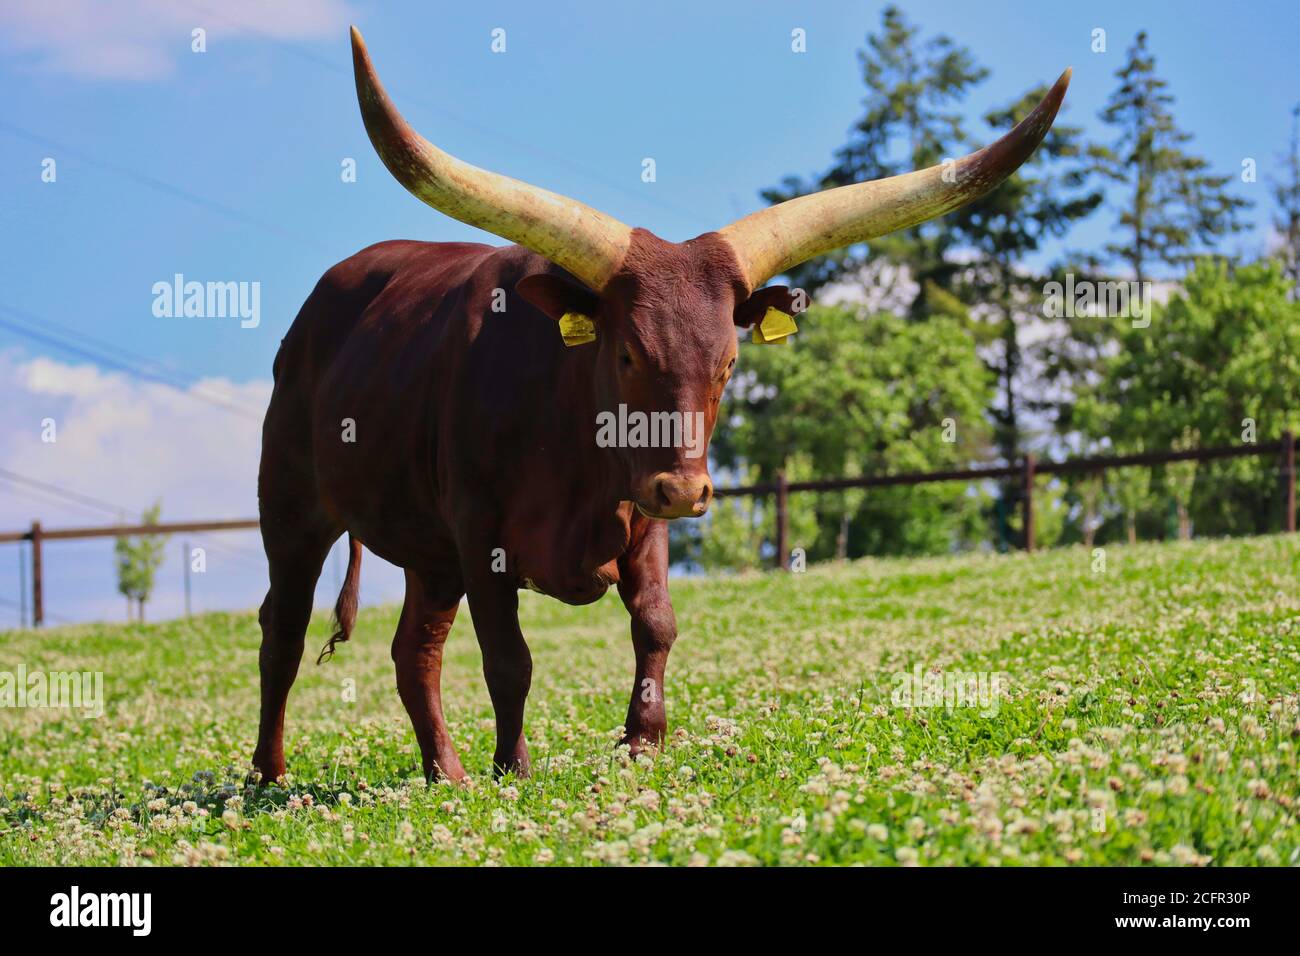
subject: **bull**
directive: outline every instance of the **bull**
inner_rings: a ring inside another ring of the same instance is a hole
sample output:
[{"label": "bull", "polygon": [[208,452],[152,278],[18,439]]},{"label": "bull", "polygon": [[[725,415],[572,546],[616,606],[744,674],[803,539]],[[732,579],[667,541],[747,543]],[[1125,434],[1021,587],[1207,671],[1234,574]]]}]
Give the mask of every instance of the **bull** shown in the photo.
[{"label": "bull", "polygon": [[[526,775],[530,766],[523,721],[533,664],[517,616],[519,588],[528,587],[575,606],[593,602],[615,585],[630,617],[636,672],[623,738],[634,753],[664,740],[664,668],[678,632],[668,590],[668,520],[705,514],[713,492],[705,453],[737,355],[737,330],[796,307],[795,294],[767,280],[817,255],[912,226],[957,208],[992,190],[1028,158],[1051,126],[1068,85],[1068,69],[1029,116],[1000,140],[953,163],[791,199],[682,243],[668,242],[566,197],[466,164],[430,144],[406,123],[383,90],[359,32],[352,30],[352,47],[359,108],[370,140],[389,171],[410,192],[444,214],[492,233],[513,245],[387,241],[367,248],[329,269],[304,303],[275,356],[273,394],[265,417],[258,487],[261,527],[271,582],[260,612],[261,723],[252,765],[265,781],[284,774],[283,729],[286,701],[300,664],[315,586],[329,548],[346,532],[350,555],[326,655],[349,636],[355,622],[362,545],[405,571],[405,597],[392,646],[397,688],[417,736],[425,776],[461,779],[465,773],[442,712],[440,684],[444,647],[462,599],[467,598],[496,721],[494,771]],[[617,447],[595,440],[598,415],[617,411],[668,412],[703,424],[696,442]]]}]

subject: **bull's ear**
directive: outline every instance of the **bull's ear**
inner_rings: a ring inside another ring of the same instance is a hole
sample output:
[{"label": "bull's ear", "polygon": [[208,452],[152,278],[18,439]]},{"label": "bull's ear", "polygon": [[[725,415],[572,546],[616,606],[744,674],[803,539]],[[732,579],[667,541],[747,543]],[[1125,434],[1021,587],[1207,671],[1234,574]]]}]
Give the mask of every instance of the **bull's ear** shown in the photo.
[{"label": "bull's ear", "polygon": [[521,297],[557,322],[567,313],[576,313],[589,317],[595,317],[599,304],[599,297],[588,287],[569,277],[552,274],[543,273],[526,276],[515,284],[515,290]]},{"label": "bull's ear", "polygon": [[746,300],[737,306],[734,313],[734,322],[738,327],[746,328],[763,319],[769,308],[775,308],[782,312],[792,315],[803,311],[806,307],[806,294],[801,290],[792,290],[785,286],[778,285],[766,287],[756,291]]}]

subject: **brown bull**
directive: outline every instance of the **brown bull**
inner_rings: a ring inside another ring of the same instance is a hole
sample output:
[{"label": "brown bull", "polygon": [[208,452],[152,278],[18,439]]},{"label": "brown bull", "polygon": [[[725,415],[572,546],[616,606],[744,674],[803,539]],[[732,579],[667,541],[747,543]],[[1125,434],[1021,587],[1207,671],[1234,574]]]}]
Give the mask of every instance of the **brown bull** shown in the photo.
[{"label": "brown bull", "polygon": [[[668,519],[704,514],[712,498],[706,448],[737,353],[737,333],[775,310],[792,311],[792,293],[763,283],[806,259],[941,215],[987,193],[1025,161],[1050,127],[1067,87],[1068,70],[1029,117],[1001,140],[952,164],[794,199],[683,243],[667,242],[569,199],[460,162],[422,139],[398,115],[379,83],[360,35],[352,33],[357,92],[366,129],[384,164],[407,189],[438,210],[518,244],[509,246],[395,241],[372,246],[328,270],[305,303],[276,356],[274,389],[264,427],[258,498],[271,586],[261,610],[261,720],[253,766],[268,780],[285,772],[282,737],[286,699],[299,665],[317,577],[330,546],[346,531],[351,551],[333,642],[347,639],[355,617],[361,545],[405,570],[406,596],[392,650],[399,693],[414,725],[426,775],[464,776],[442,711],[439,685],[443,649],[462,597],[467,596],[496,718],[495,769],[527,773],[524,714],[532,661],[517,619],[517,590],[526,585],[571,604],[591,603],[616,584],[629,613],[637,667],[625,735],[634,751],[665,736],[664,670],[677,630],[667,588]],[[703,427],[693,443],[598,442],[597,415],[622,411],[673,412]],[[570,313],[590,319],[596,335],[563,337],[556,323]]]}]

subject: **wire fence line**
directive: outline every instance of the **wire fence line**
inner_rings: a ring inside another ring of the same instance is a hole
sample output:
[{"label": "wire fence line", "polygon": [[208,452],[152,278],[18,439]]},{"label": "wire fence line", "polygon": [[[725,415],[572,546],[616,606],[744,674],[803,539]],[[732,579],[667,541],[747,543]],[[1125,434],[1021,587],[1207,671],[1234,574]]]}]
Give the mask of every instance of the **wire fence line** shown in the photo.
[{"label": "wire fence line", "polygon": [[[1024,533],[1023,547],[1033,552],[1035,544],[1033,502],[1035,478],[1039,475],[1103,474],[1107,470],[1135,467],[1149,467],[1183,461],[1203,462],[1237,458],[1277,456],[1279,461],[1281,513],[1280,528],[1285,534],[1296,531],[1295,434],[1287,430],[1278,441],[1146,453],[1075,458],[1058,461],[1040,460],[1032,453],[1016,464],[900,474],[788,481],[781,471],[774,482],[719,488],[714,492],[717,497],[775,497],[776,527],[776,568],[789,568],[789,536],[788,495],[792,493],[819,492],[916,485],[939,482],[968,482],[1015,478],[1019,480]],[[133,536],[256,530],[261,526],[256,518],[208,521],[143,523],[46,529],[36,520],[28,530],[0,532],[0,543],[29,542],[32,623],[39,627],[46,618],[43,595],[44,546],[46,542]]]},{"label": "wire fence line", "polygon": [[796,481],[786,481],[783,471],[771,482],[717,489],[715,496],[775,497],[776,550],[775,557],[776,568],[785,569],[789,566],[789,522],[787,496],[791,493],[905,486],[939,482],[969,482],[1015,478],[1019,480],[1024,533],[1023,546],[1028,551],[1034,551],[1035,537],[1033,501],[1035,477],[1039,475],[1061,475],[1102,474],[1108,470],[1130,467],[1149,467],[1182,461],[1202,462],[1245,457],[1279,456],[1282,509],[1281,527],[1284,532],[1294,532],[1296,528],[1295,483],[1295,435],[1287,430],[1279,441],[1122,455],[1080,457],[1060,461],[1040,460],[1032,453],[1013,465],[983,466],[953,470]]}]

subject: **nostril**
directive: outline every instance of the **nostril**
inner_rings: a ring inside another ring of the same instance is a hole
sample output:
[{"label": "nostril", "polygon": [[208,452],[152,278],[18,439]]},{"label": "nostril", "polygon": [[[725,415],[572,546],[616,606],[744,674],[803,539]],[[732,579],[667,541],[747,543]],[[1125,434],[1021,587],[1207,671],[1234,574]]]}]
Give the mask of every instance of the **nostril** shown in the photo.
[{"label": "nostril", "polygon": [[701,492],[696,504],[702,510],[707,508],[711,500],[713,490],[710,484],[706,483],[702,488]]},{"label": "nostril", "polygon": [[666,483],[662,480],[656,483],[657,499],[657,504],[663,509],[671,508],[673,503],[666,490]]}]

